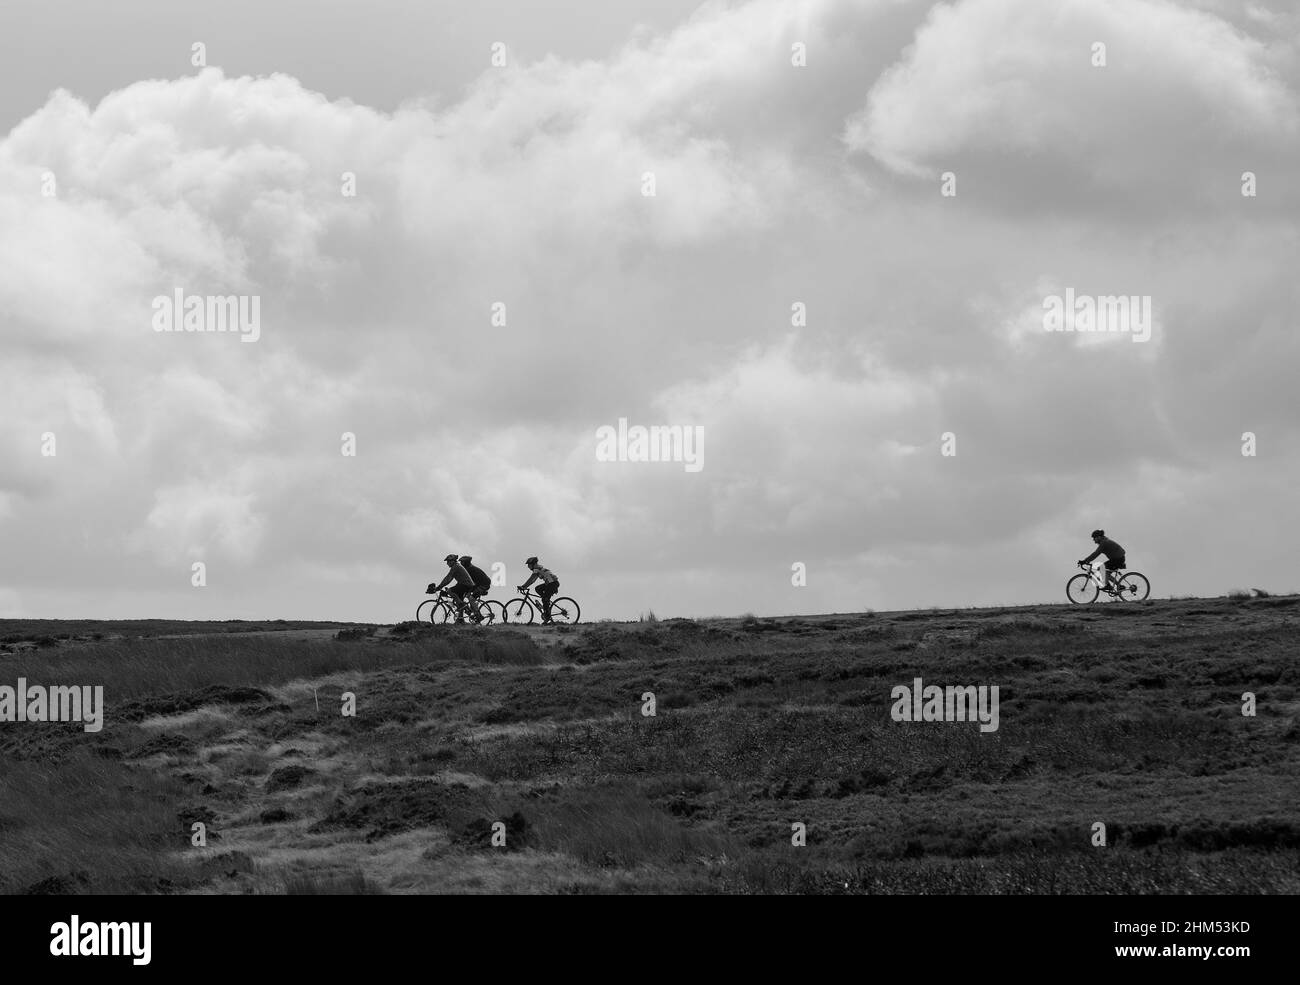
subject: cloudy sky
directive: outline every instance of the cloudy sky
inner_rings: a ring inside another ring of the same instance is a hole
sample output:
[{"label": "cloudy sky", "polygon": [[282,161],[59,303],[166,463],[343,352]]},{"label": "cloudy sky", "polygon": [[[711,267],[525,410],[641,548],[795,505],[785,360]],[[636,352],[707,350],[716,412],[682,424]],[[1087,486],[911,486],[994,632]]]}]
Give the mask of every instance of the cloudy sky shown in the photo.
[{"label": "cloudy sky", "polygon": [[[915,0],[613,0],[541,5],[526,0],[194,3],[16,0],[0,12],[0,616],[407,619],[449,550],[504,564],[512,586],[536,552],[592,618],[832,611],[1056,601],[1094,526],[1120,540],[1157,595],[1298,589],[1300,444],[1300,18],[1291,0]],[[1045,298],[1075,295],[1150,297],[1151,337],[1045,330]],[[154,331],[154,299],[186,295],[258,297],[261,335]],[[702,428],[703,463],[599,461],[597,430],[619,422]]]}]

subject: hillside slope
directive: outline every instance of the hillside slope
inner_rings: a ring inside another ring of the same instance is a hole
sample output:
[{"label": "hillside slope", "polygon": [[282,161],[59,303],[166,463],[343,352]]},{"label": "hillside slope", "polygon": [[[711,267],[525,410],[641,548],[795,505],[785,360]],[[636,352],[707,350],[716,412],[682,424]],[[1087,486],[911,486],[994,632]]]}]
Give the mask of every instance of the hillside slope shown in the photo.
[{"label": "hillside slope", "polygon": [[[1300,675],[1295,654],[1300,597],[1143,603],[594,625],[557,629],[417,627],[333,631],[294,623],[294,631],[83,640],[0,654],[0,683],[104,684],[107,708],[104,730],[92,734],[73,724],[0,723],[0,892],[932,892],[1096,893],[1300,892]],[[999,687],[998,730],[967,722],[895,722],[890,691],[919,677],[927,684]],[[195,822],[206,824],[207,847],[191,845]],[[1243,692],[1255,694],[1257,715],[1242,716]],[[806,846],[792,845],[793,824],[806,826]],[[1094,823],[1106,824],[1106,847],[1094,846]],[[355,695],[356,715],[341,714],[345,691]],[[650,691],[656,714],[642,715]]]}]

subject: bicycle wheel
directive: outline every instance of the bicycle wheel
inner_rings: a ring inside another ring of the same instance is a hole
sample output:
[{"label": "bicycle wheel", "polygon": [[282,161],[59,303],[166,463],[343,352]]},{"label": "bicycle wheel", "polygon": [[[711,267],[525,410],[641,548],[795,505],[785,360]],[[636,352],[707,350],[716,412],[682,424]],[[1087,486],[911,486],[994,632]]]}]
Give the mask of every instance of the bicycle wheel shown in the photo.
[{"label": "bicycle wheel", "polygon": [[423,600],[417,608],[416,617],[416,622],[435,622],[434,613],[440,604],[440,600],[436,598]]},{"label": "bicycle wheel", "polygon": [[505,604],[504,609],[506,622],[512,624],[532,624],[535,614],[532,606],[526,598],[518,597]]},{"label": "bicycle wheel", "polygon": [[1095,580],[1086,574],[1078,574],[1067,581],[1067,596],[1072,603],[1083,604],[1094,602],[1098,598],[1099,590]]},{"label": "bicycle wheel", "polygon": [[580,609],[575,600],[569,597],[558,597],[551,600],[551,620],[557,624],[574,624],[579,622],[580,616]]},{"label": "bicycle wheel", "polygon": [[1128,572],[1119,579],[1119,592],[1118,597],[1125,601],[1138,602],[1146,600],[1149,596],[1150,588],[1148,579],[1139,572]]},{"label": "bicycle wheel", "polygon": [[503,603],[493,600],[488,600],[483,603],[481,610],[483,617],[483,625],[489,625],[498,624],[506,622],[506,618],[505,607]]}]

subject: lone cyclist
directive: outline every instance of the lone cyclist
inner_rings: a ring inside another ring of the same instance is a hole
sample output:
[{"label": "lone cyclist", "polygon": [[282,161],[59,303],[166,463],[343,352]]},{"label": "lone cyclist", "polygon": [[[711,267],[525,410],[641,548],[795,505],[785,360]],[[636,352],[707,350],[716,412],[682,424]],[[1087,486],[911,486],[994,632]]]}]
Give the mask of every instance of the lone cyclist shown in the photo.
[{"label": "lone cyclist", "polygon": [[1105,590],[1109,594],[1115,594],[1117,586],[1113,584],[1118,577],[1117,573],[1126,566],[1125,549],[1113,540],[1107,538],[1103,530],[1093,530],[1091,536],[1097,548],[1092,554],[1078,562],[1081,565],[1089,564],[1100,555],[1104,554],[1106,558],[1105,567],[1107,576]]},{"label": "lone cyclist", "polygon": [[538,586],[537,593],[543,603],[542,624],[548,624],[552,623],[551,612],[551,599],[558,591],[560,583],[558,577],[545,567],[541,566],[537,557],[533,556],[524,561],[532,573],[528,580],[522,586],[517,586],[519,591],[525,591],[536,579],[541,579],[542,583]]}]

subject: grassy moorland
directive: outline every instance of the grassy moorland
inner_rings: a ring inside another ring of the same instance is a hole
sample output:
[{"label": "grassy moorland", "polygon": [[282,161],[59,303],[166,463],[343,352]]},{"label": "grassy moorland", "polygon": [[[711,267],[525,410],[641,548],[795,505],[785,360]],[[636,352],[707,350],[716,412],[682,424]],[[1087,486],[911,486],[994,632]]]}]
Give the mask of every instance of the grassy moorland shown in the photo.
[{"label": "grassy moorland", "polygon": [[210,622],[171,620],[68,620],[0,619],[0,654],[38,647],[53,647],[63,644],[121,638],[153,637],[177,635],[205,635],[231,633],[254,633],[328,627],[344,627],[352,624],[277,620],[254,621],[236,620]]},{"label": "grassy moorland", "polygon": [[[102,733],[64,724],[0,724],[0,892],[171,892],[1300,893],[1300,672],[1295,653],[1300,596],[1097,605],[588,625],[562,629],[392,627],[237,633],[222,625],[149,637],[109,622],[98,641],[67,626],[41,629],[55,643],[0,651],[0,684],[104,684],[107,709]],[[890,718],[891,688],[921,676],[926,683],[1000,686],[1000,729],[987,734],[971,723],[897,723]],[[193,822],[207,824],[207,848],[190,845]],[[1107,847],[1091,844],[1095,821],[1107,825]],[[806,824],[807,846],[791,845],[793,823]],[[1245,691],[1256,694],[1257,716],[1241,715]],[[340,714],[345,691],[356,695],[355,717]],[[645,691],[655,694],[657,715],[641,715]],[[505,846],[492,846],[492,824],[504,824]]]}]

